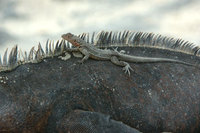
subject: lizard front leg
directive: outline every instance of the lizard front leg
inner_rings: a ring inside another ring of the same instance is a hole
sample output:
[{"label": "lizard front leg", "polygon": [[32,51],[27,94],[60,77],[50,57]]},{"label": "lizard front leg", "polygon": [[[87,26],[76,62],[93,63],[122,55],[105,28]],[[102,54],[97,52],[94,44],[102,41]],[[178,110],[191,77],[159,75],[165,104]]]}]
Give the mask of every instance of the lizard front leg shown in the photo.
[{"label": "lizard front leg", "polygon": [[124,61],[120,61],[116,56],[112,56],[111,58],[111,62],[116,65],[121,66],[123,66],[123,69],[121,69],[125,71],[126,74],[127,72],[130,77],[130,70],[132,70],[132,71],[134,70],[130,67],[129,63],[128,63]]},{"label": "lizard front leg", "polygon": [[86,49],[79,49],[79,51],[85,56],[81,59],[83,60],[77,61],[80,63],[84,63],[84,61],[85,61],[89,58],[90,54]]}]

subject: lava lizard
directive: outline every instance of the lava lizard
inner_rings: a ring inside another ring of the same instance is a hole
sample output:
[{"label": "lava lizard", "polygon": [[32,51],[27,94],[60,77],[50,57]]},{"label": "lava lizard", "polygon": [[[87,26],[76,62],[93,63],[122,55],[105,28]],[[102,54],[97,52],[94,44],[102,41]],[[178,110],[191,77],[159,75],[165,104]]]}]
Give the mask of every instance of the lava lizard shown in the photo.
[{"label": "lava lizard", "polygon": [[114,64],[120,66],[122,66],[124,71],[130,75],[130,70],[133,70],[127,62],[134,62],[138,63],[139,62],[143,63],[148,62],[173,62],[187,65],[194,66],[196,66],[185,62],[172,59],[164,58],[145,57],[136,56],[124,54],[119,52],[115,50],[104,49],[100,49],[97,47],[85,41],[77,36],[70,33],[66,33],[68,34],[63,34],[62,37],[63,39],[68,41],[78,49],[84,56],[80,62],[81,63],[82,63],[89,58],[91,58],[97,60],[109,60]]}]

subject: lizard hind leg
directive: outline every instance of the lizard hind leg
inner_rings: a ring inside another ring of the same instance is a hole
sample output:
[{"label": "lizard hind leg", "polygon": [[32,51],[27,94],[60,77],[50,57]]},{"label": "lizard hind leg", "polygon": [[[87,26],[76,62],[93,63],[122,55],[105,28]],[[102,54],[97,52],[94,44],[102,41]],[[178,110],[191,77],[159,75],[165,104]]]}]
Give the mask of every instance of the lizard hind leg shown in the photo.
[{"label": "lizard hind leg", "polygon": [[116,65],[121,66],[123,66],[123,69],[121,69],[125,71],[126,74],[127,72],[130,77],[130,70],[133,71],[133,70],[129,64],[130,63],[128,63],[124,61],[120,61],[116,56],[112,56],[111,58],[111,62]]}]

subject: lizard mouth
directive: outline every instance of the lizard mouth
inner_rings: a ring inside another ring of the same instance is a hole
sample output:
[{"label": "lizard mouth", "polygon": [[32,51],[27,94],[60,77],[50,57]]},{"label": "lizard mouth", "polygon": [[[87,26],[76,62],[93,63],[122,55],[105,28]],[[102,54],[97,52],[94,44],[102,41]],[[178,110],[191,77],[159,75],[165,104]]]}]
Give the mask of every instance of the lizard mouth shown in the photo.
[{"label": "lizard mouth", "polygon": [[72,42],[73,45],[77,47],[80,47],[80,44],[76,43],[77,42]]}]

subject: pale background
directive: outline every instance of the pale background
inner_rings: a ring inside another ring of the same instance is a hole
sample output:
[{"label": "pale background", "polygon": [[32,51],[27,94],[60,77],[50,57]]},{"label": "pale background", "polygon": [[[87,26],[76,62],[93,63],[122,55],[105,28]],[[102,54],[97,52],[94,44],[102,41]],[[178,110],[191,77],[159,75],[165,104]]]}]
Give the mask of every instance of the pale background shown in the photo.
[{"label": "pale background", "polygon": [[61,34],[68,32],[76,34],[84,32],[88,32],[104,30],[111,30],[115,31],[122,30],[129,30],[149,32],[159,33],[160,34],[183,39],[194,43],[200,46],[200,0],[0,0],[0,53],[2,54],[8,46],[10,48],[17,44],[22,50],[29,50],[32,46],[36,46],[40,41],[44,47],[46,39],[56,40],[60,39]]}]

